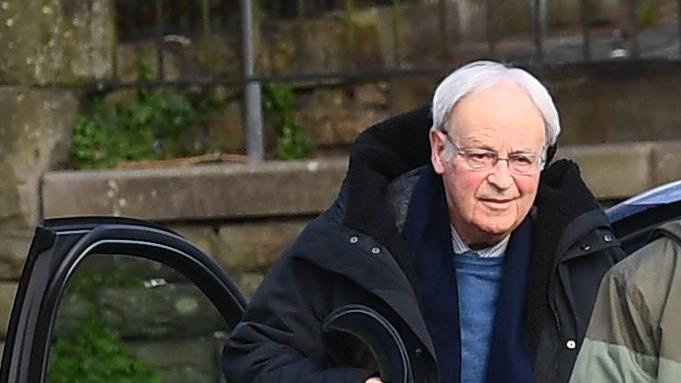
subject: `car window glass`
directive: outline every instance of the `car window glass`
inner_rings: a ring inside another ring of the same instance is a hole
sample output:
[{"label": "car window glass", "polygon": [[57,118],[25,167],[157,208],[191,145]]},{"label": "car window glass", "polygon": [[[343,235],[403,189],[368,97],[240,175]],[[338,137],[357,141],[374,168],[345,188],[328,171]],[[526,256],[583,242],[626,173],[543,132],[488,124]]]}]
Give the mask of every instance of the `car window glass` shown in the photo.
[{"label": "car window glass", "polygon": [[52,383],[71,382],[113,382],[178,383],[182,382],[213,383],[223,382],[219,366],[220,352],[229,331],[228,325],[206,296],[186,278],[166,265],[143,258],[120,255],[91,254],[81,262],[69,280],[57,314],[49,354],[48,381]]}]

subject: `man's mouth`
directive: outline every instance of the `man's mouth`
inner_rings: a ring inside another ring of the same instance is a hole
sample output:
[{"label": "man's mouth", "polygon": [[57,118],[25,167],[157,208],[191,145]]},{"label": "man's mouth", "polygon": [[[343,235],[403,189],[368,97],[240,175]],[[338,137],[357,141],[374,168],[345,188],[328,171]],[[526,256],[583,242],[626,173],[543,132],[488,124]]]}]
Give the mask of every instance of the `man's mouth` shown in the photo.
[{"label": "man's mouth", "polygon": [[503,209],[508,207],[514,199],[510,198],[503,199],[499,198],[481,198],[480,200],[486,205],[492,208],[497,209]]}]

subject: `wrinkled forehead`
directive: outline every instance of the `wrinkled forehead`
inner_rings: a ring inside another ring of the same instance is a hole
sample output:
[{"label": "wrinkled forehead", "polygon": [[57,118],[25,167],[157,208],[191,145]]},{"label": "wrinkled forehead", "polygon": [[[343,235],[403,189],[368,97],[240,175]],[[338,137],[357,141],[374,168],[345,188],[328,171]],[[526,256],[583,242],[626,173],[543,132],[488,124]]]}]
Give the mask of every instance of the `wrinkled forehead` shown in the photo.
[{"label": "wrinkled forehead", "polygon": [[513,82],[509,81],[473,92],[461,98],[454,107],[448,121],[448,130],[457,140],[488,142],[498,140],[505,142],[527,147],[542,147],[545,141],[545,122],[538,108],[524,89]]}]

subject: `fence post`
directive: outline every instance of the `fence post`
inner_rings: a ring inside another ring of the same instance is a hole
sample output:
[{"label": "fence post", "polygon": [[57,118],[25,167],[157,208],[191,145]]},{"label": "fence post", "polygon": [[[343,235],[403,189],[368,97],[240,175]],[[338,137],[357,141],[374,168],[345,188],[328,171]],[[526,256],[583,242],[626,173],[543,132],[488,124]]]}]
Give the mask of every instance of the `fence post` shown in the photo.
[{"label": "fence post", "polygon": [[637,7],[637,0],[629,0],[629,13],[628,11],[629,19],[629,25],[631,29],[631,39],[630,50],[632,58],[639,58],[638,32]]},{"label": "fence post", "polygon": [[548,7],[547,0],[531,0],[531,15],[536,53],[536,59],[538,62],[542,62],[544,57],[544,43],[548,28]]},{"label": "fence post", "polygon": [[441,50],[443,57],[448,63],[452,56],[452,53],[450,43],[451,41],[450,30],[447,25],[449,12],[448,11],[447,0],[438,0],[438,18],[439,38],[440,42]]},{"label": "fence post", "polygon": [[155,0],[154,4],[155,6],[155,44],[157,59],[157,79],[161,81],[165,80],[165,68],[164,64],[163,43],[163,35],[164,31],[163,24],[163,13],[162,0]]},{"label": "fence post", "polygon": [[393,24],[394,46],[394,57],[395,67],[400,68],[403,66],[404,53],[403,50],[404,45],[403,42],[403,27],[404,23],[402,9],[402,5],[400,0],[393,0]]},{"label": "fence post", "polygon": [[209,0],[201,0],[202,25],[202,26],[204,37],[207,37],[210,33],[210,11]]},{"label": "fence post", "polygon": [[354,0],[344,0],[344,9],[345,29],[344,33],[345,37],[345,41],[347,52],[348,67],[353,70],[357,69],[356,68],[356,38],[354,24]]},{"label": "fence post", "polygon": [[246,140],[247,152],[250,164],[257,164],[264,161],[264,141],[261,85],[259,80],[255,78],[255,54],[253,32],[254,23],[253,0],[241,0],[242,36],[243,79],[244,87],[242,111],[242,120],[246,135]]},{"label": "fence post", "polygon": [[679,50],[679,54],[681,54],[681,0],[677,0],[677,10],[678,30],[678,36]]},{"label": "fence post", "polygon": [[590,31],[589,8],[589,0],[581,0],[581,9],[580,7],[581,15],[581,24],[583,39],[582,43],[583,53],[583,57],[585,61],[591,61],[591,52]]}]

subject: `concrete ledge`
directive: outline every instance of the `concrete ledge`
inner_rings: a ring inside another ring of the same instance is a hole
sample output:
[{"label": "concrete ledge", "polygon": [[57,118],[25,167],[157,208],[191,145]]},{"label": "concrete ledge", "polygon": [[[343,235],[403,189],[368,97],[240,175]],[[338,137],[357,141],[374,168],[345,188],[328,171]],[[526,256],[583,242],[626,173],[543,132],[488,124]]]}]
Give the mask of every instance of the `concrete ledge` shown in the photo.
[{"label": "concrete ledge", "polygon": [[557,154],[557,158],[568,158],[573,159],[579,164],[583,177],[595,195],[600,199],[620,199],[632,196],[657,185],[654,178],[652,160],[652,153],[656,143],[646,143],[587,145],[572,146],[561,149]]},{"label": "concrete ledge", "polygon": [[127,216],[158,221],[179,221],[211,219],[308,215],[318,213],[327,207],[335,198],[347,167],[347,159],[284,162],[268,162],[256,167],[244,165],[217,165],[167,169],[51,172],[45,175],[43,182],[42,197],[44,218],[73,215],[104,215]]},{"label": "concrete ledge", "polygon": [[[44,177],[42,198],[44,217],[91,214],[98,215],[123,215],[158,221],[186,221],[283,216],[299,216],[316,214],[327,208],[336,196],[347,167],[347,159],[287,162],[269,162],[257,167],[241,165],[216,165],[186,168],[121,171],[51,172]],[[586,181],[599,199],[620,199],[628,197],[668,181],[681,178],[681,141],[655,142],[574,146],[562,148],[557,156],[571,158],[579,163]]]}]

